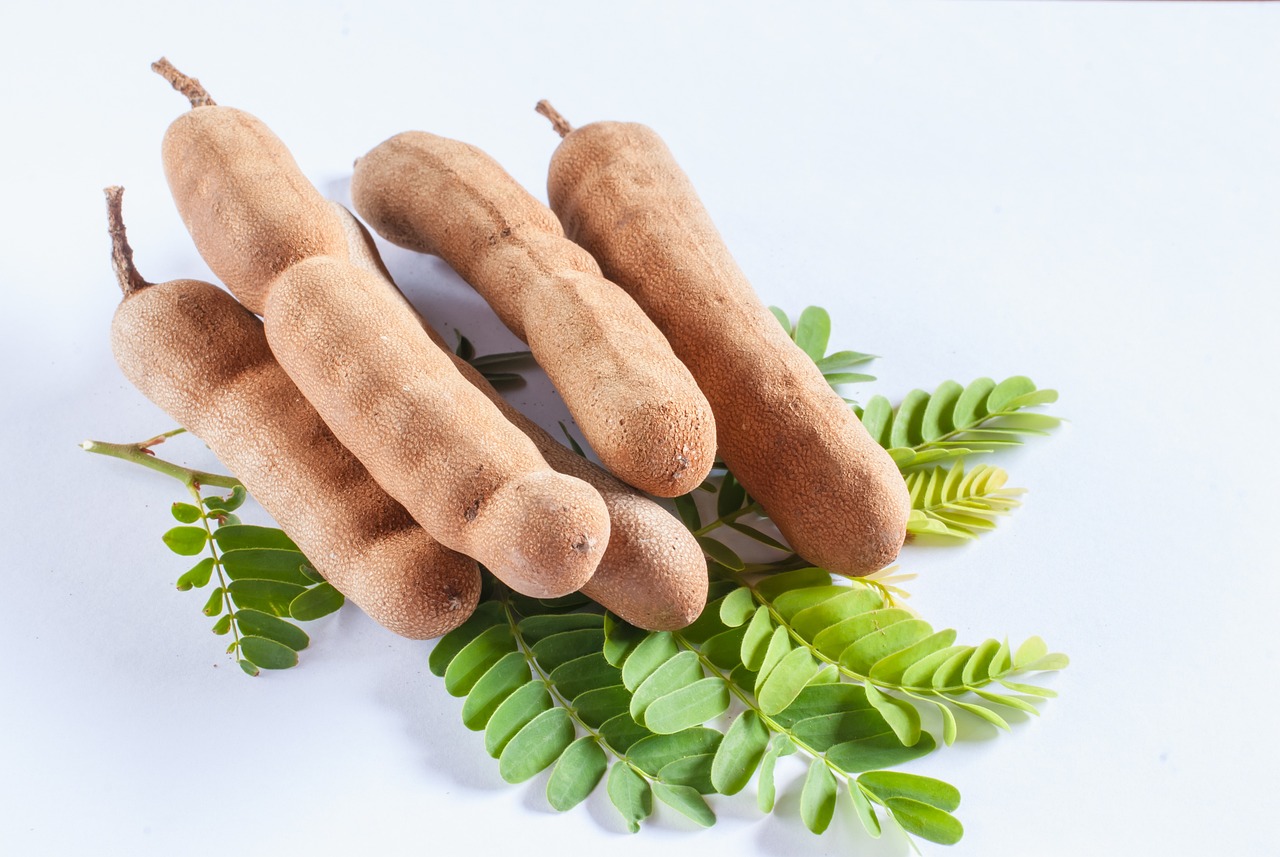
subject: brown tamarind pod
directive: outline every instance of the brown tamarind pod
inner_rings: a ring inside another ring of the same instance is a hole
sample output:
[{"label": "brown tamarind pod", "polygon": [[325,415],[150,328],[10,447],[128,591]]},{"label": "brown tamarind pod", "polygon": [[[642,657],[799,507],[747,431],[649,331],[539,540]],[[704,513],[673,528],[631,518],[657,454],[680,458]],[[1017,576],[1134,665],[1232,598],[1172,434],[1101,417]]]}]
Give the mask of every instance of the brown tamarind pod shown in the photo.
[{"label": "brown tamarind pod", "polygon": [[720,456],[751,495],[758,501],[795,550],[809,561],[839,573],[867,574],[893,561],[903,544],[910,504],[904,481],[889,455],[869,435],[849,406],[829,387],[812,361],[793,343],[757,296],[730,254],[690,182],[661,138],[648,127],[635,123],[597,122],[574,130],[544,101],[539,107],[564,138],[551,159],[548,182],[549,199],[568,236],[592,253],[608,277],[629,292],[659,327],[699,383],[715,411]]},{"label": "brown tamarind pod", "polygon": [[554,214],[525,190],[489,156],[474,146],[425,132],[398,133],[357,161],[352,182],[352,197],[359,214],[391,243],[441,257],[483,296],[506,325],[530,346],[604,465],[622,480],[658,496],[672,497],[693,490],[706,477],[714,460],[715,428],[711,409],[696,383],[657,328],[626,293],[605,279],[591,256],[566,238]]},{"label": "brown tamarind pod", "polygon": [[362,465],[336,439],[272,356],[260,321],[225,291],[195,279],[148,284],[135,269],[120,214],[121,188],[107,190],[114,265],[124,296],[112,323],[112,350],[126,377],[153,402],[206,443],[293,540],[326,579],[374,619],[396,633],[417,639],[439,636],[462,623],[476,607],[481,578],[475,562],[438,544],[377,484]]},{"label": "brown tamarind pod", "polygon": [[552,470],[527,438],[505,420],[492,403],[465,381],[399,303],[387,299],[377,277],[349,263],[345,231],[330,205],[311,187],[283,146],[260,122],[237,119],[189,121],[190,115],[229,110],[213,105],[201,86],[166,64],[155,68],[192,101],[192,111],[174,123],[181,131],[167,134],[163,154],[176,201],[203,256],[221,260],[239,276],[226,284],[263,315],[267,342],[277,361],[338,439],[431,536],[445,546],[476,559],[516,591],[542,598],[574,592],[590,578],[608,542],[609,514],[597,492],[586,483]]},{"label": "brown tamarind pod", "polygon": [[[460,373],[496,405],[505,417],[531,439],[548,463],[556,470],[588,482],[601,494],[611,519],[609,542],[594,574],[580,591],[633,625],[650,630],[674,630],[685,626],[698,617],[707,599],[708,579],[704,554],[694,537],[677,519],[659,505],[556,441],[550,434],[505,401],[477,369],[451,352],[442,338],[420,317],[416,317],[433,342],[451,358]],[[365,228],[342,206],[333,203],[343,220],[348,237],[351,262],[379,275],[390,296],[403,302],[417,316],[417,312],[399,292]]]}]

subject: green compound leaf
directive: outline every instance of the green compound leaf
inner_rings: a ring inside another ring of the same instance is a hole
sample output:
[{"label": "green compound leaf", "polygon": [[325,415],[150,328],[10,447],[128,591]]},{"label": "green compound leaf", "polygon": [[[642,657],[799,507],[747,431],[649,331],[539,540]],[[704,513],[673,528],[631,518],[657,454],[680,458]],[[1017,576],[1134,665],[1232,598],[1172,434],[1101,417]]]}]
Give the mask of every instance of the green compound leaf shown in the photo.
[{"label": "green compound leaf", "polygon": [[482,731],[500,704],[513,693],[532,679],[531,670],[524,655],[519,652],[510,652],[499,659],[475,682],[467,696],[463,706],[462,717],[465,726],[474,731]]},{"label": "green compound leaf", "polygon": [[306,558],[298,551],[275,549],[235,549],[224,551],[221,558],[225,573],[229,579],[235,580],[246,579],[271,580],[306,587],[314,582],[301,570],[306,564]]},{"label": "green compound leaf", "polygon": [[256,548],[286,550],[300,552],[298,547],[281,529],[241,524],[224,526],[215,531],[214,538],[222,550],[226,551]]},{"label": "green compound leaf", "polygon": [[838,794],[837,781],[826,763],[821,759],[816,758],[811,762],[801,793],[800,811],[805,824],[812,833],[820,834],[826,830],[832,820]]},{"label": "green compound leaf", "polygon": [[893,731],[895,735],[902,744],[909,747],[915,745],[921,738],[921,719],[918,709],[910,703],[885,694],[872,685],[867,685],[865,689],[867,699]]},{"label": "green compound leaf", "polygon": [[673,636],[669,631],[650,634],[635,647],[622,666],[622,674],[623,684],[630,690],[634,692],[645,679],[662,665],[676,656],[679,650]]},{"label": "green compound leaf", "polygon": [[512,737],[501,752],[499,758],[499,771],[504,780],[511,783],[523,782],[550,766],[561,756],[574,741],[575,735],[573,724],[568,712],[564,708],[554,707],[539,714]]},{"label": "green compound leaf", "polygon": [[886,800],[885,805],[899,824],[909,833],[939,844],[948,845],[957,843],[963,837],[963,828],[960,822],[947,812],[925,803],[901,797],[894,797]]},{"label": "green compound leaf", "polygon": [[711,770],[711,779],[717,792],[727,795],[736,794],[745,787],[760,764],[769,745],[770,731],[755,711],[748,709],[740,714],[732,723],[715,754]]},{"label": "green compound leaf", "polygon": [[608,761],[604,751],[591,737],[583,737],[573,742],[560,756],[548,781],[546,791],[548,803],[557,811],[567,811],[581,802],[592,792],[603,778],[608,768]]},{"label": "green compound leaf", "polygon": [[[238,624],[242,634],[253,635],[271,640],[287,647],[295,652],[302,651],[310,644],[309,636],[301,629],[291,623],[272,615],[251,609],[241,609],[235,613],[235,620]],[[249,658],[261,666],[267,666],[254,658]]]},{"label": "green compound leaf", "polygon": [[293,599],[289,604],[288,615],[299,621],[312,621],[339,610],[345,602],[344,596],[328,582],[322,582],[308,589]]},{"label": "green compound leaf", "polygon": [[485,727],[485,749],[492,757],[498,758],[509,742],[521,729],[541,713],[552,708],[553,702],[545,686],[537,682],[530,682],[514,692],[503,701],[493,713]]},{"label": "green compound leaf", "polygon": [[702,679],[704,676],[697,653],[690,651],[682,651],[665,662],[634,689],[634,695],[630,705],[630,714],[638,723],[642,723],[652,730],[652,726],[646,722],[646,709],[658,699],[688,686]]},{"label": "green compound leaf", "polygon": [[162,537],[163,541],[174,553],[185,556],[197,555],[203,551],[208,540],[208,534],[204,528],[191,526],[177,526],[167,531]]},{"label": "green compound leaf", "polygon": [[623,817],[629,831],[635,833],[639,831],[641,822],[652,813],[652,792],[648,781],[641,777],[622,760],[614,763],[609,772],[607,783],[607,793],[611,801]]},{"label": "green compound leaf", "polygon": [[762,812],[772,812],[776,798],[776,789],[774,775],[777,760],[780,756],[787,755],[795,752],[796,748],[794,744],[786,735],[779,733],[773,736],[766,751],[761,760],[760,771],[757,781],[757,804]]},{"label": "green compound leaf", "polygon": [[197,507],[188,503],[176,502],[171,505],[171,512],[174,518],[181,523],[187,524],[191,524],[199,520],[203,517],[202,511]]},{"label": "green compound leaf", "polygon": [[656,699],[644,711],[644,722],[647,728],[658,734],[670,734],[701,724],[722,714],[729,709],[731,701],[730,693],[723,679],[708,677]]},{"label": "green compound leaf", "polygon": [[768,715],[777,714],[789,706],[799,694],[817,675],[820,669],[819,664],[807,648],[797,648],[786,653],[768,673],[763,681],[759,683],[757,698],[761,710]]},{"label": "green compound leaf", "polygon": [[199,562],[188,571],[179,577],[175,587],[183,592],[192,588],[201,588],[209,583],[216,561],[211,557],[207,557]]},{"label": "green compound leaf", "polygon": [[722,566],[734,571],[742,571],[745,567],[745,563],[738,554],[718,540],[707,536],[698,536],[696,540],[707,556],[712,560]]},{"label": "green compound leaf", "polygon": [[960,792],[953,786],[938,779],[912,774],[889,771],[870,771],[859,776],[856,782],[883,802],[891,798],[908,798],[934,807],[947,812],[953,812],[959,807],[961,799]]},{"label": "green compound leaf", "polygon": [[291,648],[274,640],[256,636],[241,636],[239,649],[243,658],[259,668],[266,669],[286,669],[297,665],[298,661],[297,653]]},{"label": "green compound leaf", "polygon": [[496,625],[485,630],[463,648],[450,662],[444,674],[445,690],[453,696],[466,696],[485,673],[507,654],[516,651],[517,646],[510,627],[506,625]]},{"label": "green compound leaf", "polygon": [[715,824],[716,816],[696,789],[683,785],[665,783],[659,780],[652,783],[652,793],[660,800],[703,827],[709,827]]}]

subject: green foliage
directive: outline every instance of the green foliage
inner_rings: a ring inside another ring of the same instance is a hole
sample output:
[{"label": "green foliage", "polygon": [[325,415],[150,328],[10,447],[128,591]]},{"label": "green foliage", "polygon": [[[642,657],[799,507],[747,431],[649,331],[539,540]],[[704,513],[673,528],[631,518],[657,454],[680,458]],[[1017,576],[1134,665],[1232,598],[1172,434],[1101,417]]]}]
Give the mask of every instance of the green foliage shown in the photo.
[{"label": "green foliage", "polygon": [[825,309],[812,306],[805,308],[794,325],[783,310],[770,306],[769,310],[792,339],[818,367],[829,384],[836,389],[843,385],[875,380],[874,376],[865,374],[848,372],[850,368],[871,362],[876,356],[853,351],[840,351],[828,354],[826,350],[829,343],[831,324],[829,315]]},{"label": "green foliage", "polygon": [[479,370],[488,382],[497,388],[516,387],[524,384],[524,377],[513,370],[531,363],[533,359],[531,351],[506,352],[477,356],[473,343],[460,332],[455,330],[457,342],[454,350],[455,354]]},{"label": "green foliage", "polygon": [[185,525],[167,531],[162,539],[173,552],[188,557],[204,552],[209,553],[176,580],[178,590],[203,589],[217,577],[218,585],[208,594],[202,613],[216,619],[212,629],[216,635],[233,635],[229,649],[247,675],[256,676],[261,669],[285,669],[298,664],[298,653],[310,644],[309,636],[293,622],[311,620],[336,611],[345,602],[342,596],[318,574],[290,538],[277,528],[243,525],[233,513],[248,499],[243,487],[235,487],[227,496],[203,496],[198,486],[189,487],[195,503],[173,503],[171,510],[174,518]]}]

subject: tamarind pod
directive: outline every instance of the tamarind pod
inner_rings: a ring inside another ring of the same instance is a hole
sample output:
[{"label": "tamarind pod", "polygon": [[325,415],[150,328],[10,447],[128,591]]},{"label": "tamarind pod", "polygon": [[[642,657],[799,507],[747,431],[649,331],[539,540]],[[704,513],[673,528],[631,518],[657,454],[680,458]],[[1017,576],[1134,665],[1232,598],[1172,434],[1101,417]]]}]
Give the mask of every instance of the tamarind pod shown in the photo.
[{"label": "tamarind pod", "polygon": [[346,249],[343,233],[329,211],[327,202],[305,177],[286,147],[263,122],[242,110],[211,104],[196,106],[180,116],[167,128],[161,150],[165,175],[180,214],[201,255],[217,277],[253,312],[262,315],[266,290],[274,277],[299,260],[321,255],[345,259]]},{"label": "tamarind pod", "polygon": [[[361,461],[376,481],[439,543],[477,560],[517,591],[546,598],[575,591],[590,578],[607,542],[609,519],[601,498],[588,484],[552,471],[527,438],[505,421],[489,401],[463,380],[398,303],[379,299],[377,279],[348,263],[345,232],[329,204],[309,184],[277,138],[258,122],[213,105],[200,84],[162,61],[152,66],[192,101],[192,111],[176,120],[164,151],[166,172],[183,178],[170,185],[202,254],[233,267],[242,256],[253,257],[237,270],[244,280],[227,285],[258,302],[271,352],[341,443]],[[260,199],[263,187],[283,189],[280,199]],[[227,199],[204,190],[205,183],[237,198]],[[308,241],[313,232],[324,240]]]},{"label": "tamarind pod", "polygon": [[654,324],[625,292],[605,279],[591,256],[566,238],[555,215],[517,183],[498,163],[473,145],[417,131],[397,134],[357,161],[351,191],[357,210],[378,232],[395,244],[442,257],[488,301],[502,321],[531,348],[604,465],[622,480],[658,496],[672,497],[692,490],[706,477],[714,460],[715,428],[711,409],[695,381]]},{"label": "tamarind pod", "polygon": [[586,483],[551,470],[534,445],[502,416],[494,405],[461,377],[449,358],[433,345],[411,313],[387,294],[378,275],[324,256],[298,261],[275,279],[263,312],[267,339],[279,362],[343,444],[354,453],[380,483],[437,541],[477,560],[519,592],[538,597],[555,597],[575,591],[590,579],[609,540],[609,516],[598,493]]},{"label": "tamarind pod", "polygon": [[147,284],[134,269],[119,214],[120,190],[113,187],[108,194],[117,272],[125,295],[112,322],[112,349],[125,376],[148,398],[204,442],[291,537],[325,579],[379,623],[402,636],[421,639],[443,635],[469,617],[479,598],[480,578],[475,562],[436,543],[374,480],[350,452],[343,448],[271,355],[260,321],[226,292],[195,279]]},{"label": "tamarind pod", "polygon": [[699,383],[715,411],[720,455],[753,498],[757,499],[796,551],[810,562],[840,573],[867,574],[893,561],[903,544],[910,503],[904,482],[892,460],[762,304],[730,254],[690,182],[661,138],[648,127],[634,123],[598,122],[573,130],[557,125],[564,138],[551,160],[548,182],[549,200],[569,236],[591,252],[609,278],[623,287],[656,323]]},{"label": "tamarind pod", "polygon": [[413,312],[434,343],[449,356],[460,373],[495,404],[507,419],[530,438],[553,469],[586,481],[600,493],[611,518],[609,542],[592,578],[582,587],[580,591],[631,624],[649,630],[673,630],[684,627],[698,617],[707,599],[708,577],[704,553],[690,532],[668,511],[562,444],[506,401],[475,367],[453,354],[439,334],[422,318],[397,288],[368,232],[343,206],[333,203],[344,224],[352,263],[378,274],[390,295],[402,301]]}]

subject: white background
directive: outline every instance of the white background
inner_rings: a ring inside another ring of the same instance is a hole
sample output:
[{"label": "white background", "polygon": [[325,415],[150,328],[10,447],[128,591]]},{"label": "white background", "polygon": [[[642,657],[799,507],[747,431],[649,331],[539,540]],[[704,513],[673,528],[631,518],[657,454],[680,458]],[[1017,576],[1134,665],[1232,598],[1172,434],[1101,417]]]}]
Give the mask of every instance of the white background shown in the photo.
[{"label": "white background", "polygon": [[[795,311],[812,302],[831,310],[835,345],[882,354],[871,390],[897,398],[916,385],[1022,373],[1059,390],[1069,427],[1004,459],[1014,484],[1030,487],[1025,506],[977,546],[904,552],[917,610],[967,640],[1037,633],[1073,658],[1042,718],[1016,721],[1011,736],[969,728],[961,742],[912,766],[960,787],[966,836],[954,855],[1275,854],[1276,709],[1275,372],[1280,242],[1280,5],[1225,3],[756,3],[168,3],[7,5],[0,17],[0,152],[6,173],[0,253],[4,536],[0,543],[0,853],[19,855],[558,853],[909,854],[900,836],[872,843],[846,815],[821,839],[803,830],[792,791],[774,817],[759,817],[751,793],[715,801],[721,823],[705,832],[664,808],[639,836],[628,836],[602,795],[563,817],[545,806],[541,781],[509,787],[425,664],[429,645],[394,638],[351,609],[315,625],[300,668],[251,680],[240,674],[198,612],[204,596],[172,589],[185,564],[159,542],[178,483],[77,449],[81,439],[140,440],[173,423],[126,384],[110,355],[107,330],[118,295],[109,267],[100,187],[120,182],[138,264],[152,280],[208,275],[169,201],[158,156],[162,131],[186,106],[147,66],[162,53],[205,83],[220,102],[252,111],[275,129],[324,193],[343,199],[352,159],[395,132],[420,127],[482,146],[541,198],[555,136],[531,106],[547,96],[575,123],[621,118],[652,124],[675,151],[763,299]],[[464,327],[486,352],[515,345],[443,265],[394,251],[388,263],[433,319]],[[547,424],[563,414],[537,378],[517,399]],[[192,442],[168,451],[210,465]]]}]

